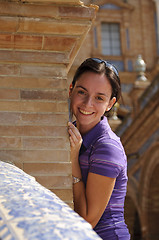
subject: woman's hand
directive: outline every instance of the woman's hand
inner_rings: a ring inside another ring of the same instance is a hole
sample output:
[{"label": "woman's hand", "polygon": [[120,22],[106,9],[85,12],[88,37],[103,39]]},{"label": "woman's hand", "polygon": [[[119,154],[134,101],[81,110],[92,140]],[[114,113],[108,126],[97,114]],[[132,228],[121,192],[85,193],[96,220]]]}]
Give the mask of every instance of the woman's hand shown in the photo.
[{"label": "woman's hand", "polygon": [[80,133],[76,127],[70,122],[68,122],[68,130],[70,142],[71,152],[70,151],[70,156],[72,164],[72,175],[76,177],[82,178],[81,173],[81,172],[78,159],[79,157],[79,153],[81,146],[82,142],[82,138]]},{"label": "woman's hand", "polygon": [[70,142],[71,150],[71,154],[72,158],[73,156],[77,157],[78,154],[82,144],[82,138],[80,133],[78,129],[70,122],[68,122],[68,130]]}]

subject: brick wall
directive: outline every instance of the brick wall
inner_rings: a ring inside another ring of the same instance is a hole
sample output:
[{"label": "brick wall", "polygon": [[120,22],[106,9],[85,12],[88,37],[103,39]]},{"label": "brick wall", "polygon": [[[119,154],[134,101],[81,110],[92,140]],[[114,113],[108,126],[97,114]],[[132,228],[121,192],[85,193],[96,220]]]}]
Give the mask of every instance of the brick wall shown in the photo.
[{"label": "brick wall", "polygon": [[96,11],[94,7],[86,7],[82,5],[80,1],[44,1],[27,1],[24,3],[17,1],[1,1],[0,4],[0,159],[4,161],[11,161],[28,173],[34,176],[41,184],[55,192],[58,196],[71,205],[72,200],[71,164],[69,157],[69,144],[67,132],[68,110],[67,106],[68,90],[67,74],[82,43],[89,30]]}]

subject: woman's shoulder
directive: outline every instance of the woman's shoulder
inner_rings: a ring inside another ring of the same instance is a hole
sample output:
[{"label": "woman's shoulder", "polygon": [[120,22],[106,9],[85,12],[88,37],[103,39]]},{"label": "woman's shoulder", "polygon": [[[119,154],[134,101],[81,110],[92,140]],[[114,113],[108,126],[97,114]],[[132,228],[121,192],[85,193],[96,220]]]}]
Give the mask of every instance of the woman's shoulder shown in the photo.
[{"label": "woman's shoulder", "polygon": [[103,143],[103,144],[107,143],[111,143],[116,145],[120,147],[121,147],[122,144],[121,143],[120,139],[112,130],[109,125],[108,121],[106,117],[104,117],[102,121],[99,123],[96,135],[94,139],[96,140],[94,141],[96,144],[100,144]]},{"label": "woman's shoulder", "polygon": [[122,144],[120,140],[120,138],[115,135],[103,134],[97,139],[96,140],[92,146],[94,154],[106,159],[108,159],[108,158],[115,163],[117,161],[118,163],[119,161],[121,165],[125,165],[126,160],[127,160],[125,152]]},{"label": "woman's shoulder", "polygon": [[113,131],[109,131],[109,132],[104,133],[99,136],[96,140],[93,145],[95,146],[93,147],[97,147],[101,145],[106,146],[104,145],[108,146],[109,146],[109,145],[113,147],[113,146],[119,149],[119,150],[123,150],[123,147],[120,139]]}]

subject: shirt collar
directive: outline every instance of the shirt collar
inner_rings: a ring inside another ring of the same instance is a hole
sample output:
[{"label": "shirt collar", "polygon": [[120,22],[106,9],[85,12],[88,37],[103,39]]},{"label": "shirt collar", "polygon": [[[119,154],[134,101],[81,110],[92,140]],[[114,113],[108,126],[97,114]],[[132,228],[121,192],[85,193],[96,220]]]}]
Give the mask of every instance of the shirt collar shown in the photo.
[{"label": "shirt collar", "polygon": [[106,116],[102,117],[100,122],[92,129],[82,137],[83,139],[83,144],[86,149],[88,149],[91,144],[99,138],[99,136],[103,135],[103,133],[107,132],[110,127],[108,123],[108,121],[106,117],[104,117]]}]

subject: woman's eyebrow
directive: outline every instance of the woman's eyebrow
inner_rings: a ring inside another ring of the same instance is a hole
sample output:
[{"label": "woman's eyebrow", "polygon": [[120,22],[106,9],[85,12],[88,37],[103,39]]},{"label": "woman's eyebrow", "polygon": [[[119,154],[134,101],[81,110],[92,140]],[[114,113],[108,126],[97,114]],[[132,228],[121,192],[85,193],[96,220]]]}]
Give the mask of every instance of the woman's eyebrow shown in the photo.
[{"label": "woman's eyebrow", "polygon": [[97,93],[98,95],[107,96],[105,93]]},{"label": "woman's eyebrow", "polygon": [[81,88],[85,90],[86,91],[88,91],[86,88],[80,85],[75,87],[77,88]]},{"label": "woman's eyebrow", "polygon": [[[88,90],[84,87],[80,85],[77,85],[76,88],[81,88],[88,92]],[[95,94],[105,96],[107,97],[108,96],[104,93],[99,93],[101,92]]]}]

